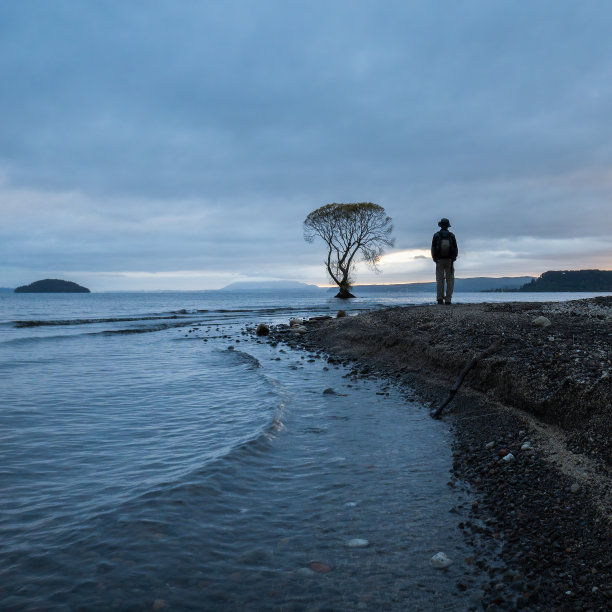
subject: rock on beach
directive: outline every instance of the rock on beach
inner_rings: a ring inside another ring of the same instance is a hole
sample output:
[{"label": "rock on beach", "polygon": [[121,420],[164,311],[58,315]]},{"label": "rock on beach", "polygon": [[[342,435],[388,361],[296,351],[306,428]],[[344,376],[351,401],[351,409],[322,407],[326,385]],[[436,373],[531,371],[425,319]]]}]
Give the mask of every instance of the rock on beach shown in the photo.
[{"label": "rock on beach", "polygon": [[268,336],[270,332],[270,330],[269,326],[263,323],[261,323],[257,326],[256,331],[256,335],[259,336]]},{"label": "rock on beach", "polygon": [[453,563],[451,559],[443,552],[438,552],[430,558],[430,562],[433,567],[437,569],[443,569],[449,566]]},{"label": "rock on beach", "polygon": [[366,539],[358,538],[352,538],[354,539],[350,539],[347,543],[348,548],[363,548],[368,546],[370,542]]}]

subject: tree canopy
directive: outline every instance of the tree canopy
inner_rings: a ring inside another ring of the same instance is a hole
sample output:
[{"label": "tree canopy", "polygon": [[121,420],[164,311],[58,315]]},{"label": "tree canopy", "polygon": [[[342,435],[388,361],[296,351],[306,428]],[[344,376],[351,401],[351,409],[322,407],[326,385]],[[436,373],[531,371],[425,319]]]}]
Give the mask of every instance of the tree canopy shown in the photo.
[{"label": "tree canopy", "polygon": [[393,229],[392,220],[380,205],[368,202],[347,204],[335,203],[325,205],[311,212],[304,221],[304,239],[312,243],[316,237],[322,238],[328,247],[327,257],[324,263],[331,279],[338,285],[340,290],[336,297],[343,298],[355,297],[349,292],[352,282],[351,275],[358,256],[375,270],[384,252],[384,248],[393,246],[394,241],[391,235]]}]

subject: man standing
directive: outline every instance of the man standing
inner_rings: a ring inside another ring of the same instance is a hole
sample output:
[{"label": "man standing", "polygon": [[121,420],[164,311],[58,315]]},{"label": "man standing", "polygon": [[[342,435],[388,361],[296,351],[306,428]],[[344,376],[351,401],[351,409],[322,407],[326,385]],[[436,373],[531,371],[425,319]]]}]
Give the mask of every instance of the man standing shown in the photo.
[{"label": "man standing", "polygon": [[[454,234],[448,230],[450,223],[447,218],[442,218],[437,225],[442,229],[434,234],[431,249],[431,255],[436,265],[437,301],[438,304],[451,304],[453,290],[454,288],[454,262],[458,255],[458,247]],[[446,294],[444,283],[446,279]]]}]

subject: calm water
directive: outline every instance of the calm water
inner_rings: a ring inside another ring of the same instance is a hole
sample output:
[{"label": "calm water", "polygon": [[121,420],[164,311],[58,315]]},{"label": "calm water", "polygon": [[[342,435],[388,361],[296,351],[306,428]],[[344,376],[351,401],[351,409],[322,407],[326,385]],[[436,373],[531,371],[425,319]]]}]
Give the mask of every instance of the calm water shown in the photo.
[{"label": "calm water", "polygon": [[[243,610],[382,609],[468,609],[471,594],[458,592],[455,582],[471,571],[464,560],[471,555],[457,527],[470,496],[447,486],[452,461],[447,426],[434,420],[406,393],[381,380],[352,380],[343,368],[330,366],[319,356],[296,352],[252,338],[244,329],[260,322],[285,323],[290,317],[335,314],[338,302],[320,294],[180,293],[53,295],[0,294],[0,608],[4,610],[149,609]],[[352,311],[431,300],[430,294],[356,299],[347,306]],[[444,572],[431,568],[429,558],[442,549],[456,562]],[[482,301],[483,294],[457,294],[457,301]],[[346,546],[353,537],[370,541],[365,549]],[[503,301],[513,294],[486,294],[486,301]],[[468,576],[476,590],[479,576]],[[330,386],[337,394],[322,394]]]}]

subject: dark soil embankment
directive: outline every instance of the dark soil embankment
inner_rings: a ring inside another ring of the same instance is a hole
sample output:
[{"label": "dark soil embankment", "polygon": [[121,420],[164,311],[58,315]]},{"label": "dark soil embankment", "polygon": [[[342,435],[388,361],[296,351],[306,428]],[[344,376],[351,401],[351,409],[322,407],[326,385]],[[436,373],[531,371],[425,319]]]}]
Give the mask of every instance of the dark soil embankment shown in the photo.
[{"label": "dark soil embankment", "polygon": [[[611,494],[612,435],[612,297],[563,303],[509,303],[395,308],[332,320],[312,320],[292,330],[286,325],[272,330],[271,339],[328,355],[330,360],[347,363],[355,375],[385,375],[413,386],[434,406],[443,401],[466,363],[501,337],[500,349],[474,366],[446,413],[455,431],[453,478],[470,482],[476,497],[470,521],[462,525],[467,538],[483,552],[491,542],[501,542],[504,569],[489,570],[489,583],[480,600],[482,609],[577,610],[612,610]],[[467,577],[469,565],[487,571],[485,553],[465,560]],[[456,588],[471,588],[467,579]]]}]

